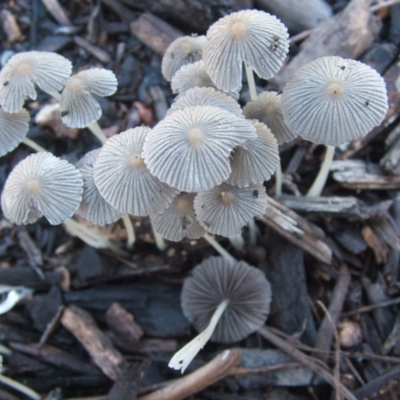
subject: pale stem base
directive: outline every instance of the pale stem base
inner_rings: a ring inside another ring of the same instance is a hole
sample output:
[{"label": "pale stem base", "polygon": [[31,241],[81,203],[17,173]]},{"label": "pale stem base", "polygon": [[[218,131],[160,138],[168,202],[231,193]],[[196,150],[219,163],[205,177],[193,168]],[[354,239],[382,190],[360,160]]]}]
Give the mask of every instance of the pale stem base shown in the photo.
[{"label": "pale stem base", "polygon": [[153,225],[151,225],[152,227],[153,234],[157,248],[161,251],[165,251],[167,247],[167,245],[163,237],[154,229]]},{"label": "pale stem base", "polygon": [[87,127],[99,141],[103,144],[107,141],[107,138],[103,131],[97,122],[95,122],[93,123]]},{"label": "pale stem base", "polygon": [[326,150],[324,158],[322,165],[314,182],[309,190],[306,195],[308,197],[319,197],[323,191],[330,169],[334,155],[335,151],[335,146],[326,146]]},{"label": "pale stem base", "polygon": [[275,197],[278,197],[282,195],[282,170],[280,162],[279,162],[276,169],[275,174]]},{"label": "pale stem base", "polygon": [[123,221],[126,229],[127,235],[127,240],[126,247],[130,250],[133,246],[136,240],[136,238],[134,228],[131,220],[128,214],[125,214],[122,218]]},{"label": "pale stem base", "polygon": [[243,252],[245,243],[242,235],[240,234],[237,235],[228,237],[229,240],[232,245],[237,251],[242,252]]},{"label": "pale stem base", "polygon": [[42,147],[32,140],[26,137],[22,140],[22,144],[23,143],[35,151],[40,152],[46,152],[47,150]]}]

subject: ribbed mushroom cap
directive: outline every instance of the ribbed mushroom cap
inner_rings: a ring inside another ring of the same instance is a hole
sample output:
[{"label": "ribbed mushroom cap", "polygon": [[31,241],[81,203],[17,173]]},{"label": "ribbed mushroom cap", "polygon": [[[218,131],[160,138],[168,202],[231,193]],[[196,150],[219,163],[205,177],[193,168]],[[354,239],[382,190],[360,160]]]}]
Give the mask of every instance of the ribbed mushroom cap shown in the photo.
[{"label": "ribbed mushroom cap", "polygon": [[[204,62],[201,60],[194,63],[182,66],[176,73],[173,77],[171,81],[171,86],[173,93],[178,94],[185,94],[186,91],[195,87],[211,87],[219,90],[206,71]],[[233,98],[238,99],[241,86],[239,83],[239,86],[231,90],[227,90],[226,93],[233,97]]]},{"label": "ribbed mushroom cap", "polygon": [[29,123],[30,117],[28,112],[24,109],[22,109],[16,113],[8,113],[0,108],[0,157],[12,150],[23,140],[27,133],[29,129]]},{"label": "ribbed mushroom cap", "polygon": [[339,145],[365,135],[374,127],[381,123],[387,111],[388,106],[385,83],[381,76],[374,70],[361,62],[330,56],[332,57],[323,57],[309,63],[296,72],[284,89],[282,96],[282,103],[284,119],[290,130],[305,139],[317,143],[331,145]]},{"label": "ribbed mushroom cap", "polygon": [[227,182],[243,188],[253,184],[261,184],[266,180],[270,179],[280,161],[277,140],[266,125],[256,120],[251,120],[256,129],[257,139],[248,140],[241,145],[235,148],[234,155],[231,162],[232,171]]},{"label": "ribbed mushroom cap", "polygon": [[168,81],[170,81],[177,71],[184,65],[201,60],[203,47],[207,41],[206,36],[183,36],[173,41],[167,49],[163,57],[161,67],[164,78]]},{"label": "ribbed mushroom cap", "polygon": [[72,69],[72,65],[69,60],[55,53],[47,52],[32,51],[15,54],[8,62],[0,72],[0,105],[6,112],[15,113],[21,109],[26,98],[36,100],[36,94],[35,85],[47,93],[51,94],[59,91],[63,88],[71,73]]},{"label": "ribbed mushroom cap", "polygon": [[292,133],[284,121],[283,117],[281,95],[276,92],[270,91],[272,92],[264,92],[259,95],[256,100],[248,102],[243,109],[244,116],[249,119],[255,119],[267,125],[271,130],[277,140],[279,145],[292,140],[298,136]]},{"label": "ribbed mushroom cap", "polygon": [[118,211],[108,203],[106,201],[101,195],[95,184],[93,175],[94,171],[94,165],[101,150],[101,148],[89,152],[82,158],[79,161],[76,166],[81,172],[83,179],[83,191],[81,203],[76,213],[83,218],[84,218],[94,224],[101,226],[115,222],[123,216],[123,213]]},{"label": "ribbed mushroom cap", "polygon": [[175,198],[167,209],[160,214],[155,214],[151,215],[151,219],[153,227],[158,233],[166,239],[173,241],[179,241],[186,237],[190,239],[197,239],[201,237],[206,233],[203,227],[199,223],[196,218],[193,203],[196,193],[181,193]]},{"label": "ribbed mushroom cap", "polygon": [[18,164],[10,174],[6,182],[1,198],[1,202],[4,214],[12,223],[23,224],[32,223],[44,215],[53,226],[61,223],[72,216],[79,206],[82,194],[83,182],[79,170],[69,163],[54,156],[50,153],[44,152],[30,155]]},{"label": "ribbed mushroom cap", "polygon": [[181,303],[184,314],[199,332],[203,331],[209,323],[214,311],[223,300],[230,300],[219,321],[210,340],[222,343],[232,343],[243,339],[264,325],[270,311],[271,287],[264,274],[259,270],[242,261],[236,263],[230,262],[221,257],[211,257],[194,268],[190,276],[184,282],[181,295]]},{"label": "ribbed mushroom cap", "polygon": [[104,69],[94,68],[82,71],[71,77],[68,81],[61,95],[60,108],[62,119],[65,125],[74,128],[83,128],[98,120],[101,116],[102,112],[100,105],[93,95],[103,96],[109,96],[115,93],[118,83],[116,77],[112,71]]},{"label": "ribbed mushroom cap", "polygon": [[149,127],[141,126],[121,133],[108,139],[97,158],[94,171],[94,181],[104,199],[120,212],[143,216],[161,212],[167,208],[179,191],[162,182],[150,173],[146,166],[142,157],[142,148],[146,137],[151,131]]},{"label": "ribbed mushroom cap", "polygon": [[238,103],[231,97],[210,87],[196,87],[191,89],[190,89],[183,95],[177,98],[175,102],[171,106],[166,115],[168,115],[178,110],[198,105],[200,106],[205,105],[222,108],[240,117],[243,117],[242,109]]},{"label": "ribbed mushroom cap", "polygon": [[287,28],[274,16],[262,11],[252,10],[244,10],[230,14],[220,19],[207,30],[207,42],[203,50],[203,58],[207,72],[217,87],[224,91],[235,90],[240,86],[242,77],[242,64],[244,60],[252,68],[260,78],[269,79],[279,71],[288,52],[289,45]]},{"label": "ribbed mushroom cap", "polygon": [[194,206],[197,218],[200,224],[208,231],[212,233],[227,237],[236,235],[241,233],[243,227],[247,225],[248,221],[254,218],[259,218],[264,214],[267,206],[267,197],[264,186],[260,185],[252,185],[245,188],[240,188],[223,182],[222,184],[211,189],[197,194],[194,201]]},{"label": "ribbed mushroom cap", "polygon": [[229,158],[233,148],[247,140],[256,137],[255,129],[248,120],[238,117],[231,113],[220,108],[208,106],[195,106],[174,112],[158,124],[147,136],[143,149],[143,155],[146,164],[152,174],[173,187],[186,192],[196,192],[209,189],[227,179],[231,171]]}]

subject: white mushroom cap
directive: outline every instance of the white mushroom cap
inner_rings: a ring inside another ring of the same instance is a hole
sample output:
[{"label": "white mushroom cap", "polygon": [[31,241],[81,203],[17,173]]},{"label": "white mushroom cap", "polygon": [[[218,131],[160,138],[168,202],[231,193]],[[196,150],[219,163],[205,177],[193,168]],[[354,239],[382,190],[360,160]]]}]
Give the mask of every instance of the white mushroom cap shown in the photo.
[{"label": "white mushroom cap", "polygon": [[203,50],[203,58],[207,72],[217,87],[221,90],[226,91],[235,90],[241,85],[243,60],[252,68],[260,78],[269,79],[279,71],[288,52],[289,45],[287,28],[274,16],[259,10],[243,10],[225,16],[212,25],[207,32],[207,43]]},{"label": "white mushroom cap", "polygon": [[227,179],[231,171],[229,159],[232,149],[246,140],[256,137],[255,130],[252,124],[248,121],[220,108],[208,106],[195,106],[174,112],[161,121],[147,136],[143,149],[143,155],[146,164],[152,174],[173,187],[186,192],[196,192],[209,189]]},{"label": "white mushroom cap", "polygon": [[63,124],[73,128],[83,128],[98,120],[101,116],[102,112],[100,105],[93,95],[103,96],[110,96],[116,92],[118,83],[116,77],[112,71],[104,69],[94,68],[79,72],[71,77],[68,81],[61,95],[60,106]]},{"label": "white mushroom cap", "polygon": [[101,226],[112,223],[120,219],[124,214],[118,211],[108,203],[106,201],[101,195],[95,184],[93,175],[94,171],[94,165],[101,150],[101,148],[89,152],[82,158],[79,161],[76,166],[81,172],[83,179],[83,191],[81,203],[76,213],[83,218],[84,218],[94,224]]},{"label": "white mushroom cap", "polygon": [[244,116],[249,119],[255,119],[267,125],[271,130],[277,140],[279,145],[292,140],[298,136],[292,133],[284,121],[283,117],[281,95],[276,92],[271,91],[269,92],[263,92],[258,96],[256,100],[248,102],[243,109]]},{"label": "white mushroom cap", "polygon": [[227,237],[236,235],[241,233],[243,227],[247,225],[248,221],[254,218],[259,218],[265,213],[267,205],[267,197],[264,186],[260,185],[252,185],[245,188],[240,188],[223,182],[222,184],[211,189],[197,194],[194,201],[194,206],[197,218],[200,224],[208,231],[212,233]]},{"label": "white mushroom cap", "polygon": [[216,327],[210,340],[222,343],[232,343],[243,339],[264,325],[270,311],[271,287],[264,274],[259,270],[242,261],[235,263],[230,262],[221,257],[211,257],[195,267],[190,276],[185,281],[182,289],[181,302],[183,313],[199,332],[203,331],[208,325],[215,310],[222,301],[227,299],[229,302]]},{"label": "white mushroom cap", "polygon": [[106,141],[95,163],[94,180],[96,185],[104,199],[120,212],[143,216],[161,212],[167,208],[179,191],[162,182],[150,173],[146,166],[142,157],[142,148],[146,137],[152,130],[144,125],[121,133],[112,137]]},{"label": "white mushroom cap", "polygon": [[72,65],[69,60],[55,53],[47,52],[32,51],[15,54],[8,62],[0,72],[0,105],[6,112],[15,113],[21,110],[25,99],[29,98],[35,101],[36,95],[35,85],[47,93],[52,94],[59,91],[63,88],[71,73]]},{"label": "white mushroom cap", "polygon": [[72,216],[79,206],[82,194],[83,182],[79,170],[69,163],[54,156],[50,153],[44,152],[30,155],[16,166],[7,179],[1,198],[1,202],[4,214],[12,223],[23,224],[32,223],[44,215],[53,226],[61,223]]},{"label": "white mushroom cap", "polygon": [[163,57],[161,68],[164,78],[168,81],[170,81],[177,71],[184,65],[201,60],[203,47],[207,41],[206,36],[183,36],[173,41],[167,49]]},{"label": "white mushroom cap", "polygon": [[236,147],[231,163],[232,172],[227,181],[229,183],[243,188],[255,184],[261,184],[266,180],[270,179],[280,161],[277,140],[266,125],[256,120],[251,120],[256,130],[257,138],[245,141],[241,146]]},{"label": "white mushroom cap", "polygon": [[179,241],[186,237],[190,239],[198,239],[206,233],[203,227],[199,223],[196,218],[193,203],[196,193],[181,193],[175,198],[167,209],[160,214],[151,215],[151,219],[153,227],[158,233],[166,239],[173,241]]},{"label": "white mushroom cap", "polygon": [[[171,81],[171,86],[173,93],[178,94],[185,94],[186,91],[195,87],[211,87],[219,90],[206,71],[205,65],[202,59],[194,63],[182,66],[176,73],[173,77]],[[237,100],[239,97],[239,92],[241,88],[241,83],[239,86],[231,90],[228,90],[225,92]]]},{"label": "white mushroom cap", "polygon": [[29,129],[29,122],[30,118],[29,114],[25,109],[21,109],[19,112],[10,114],[6,112],[0,108],[0,157],[16,148],[19,143],[23,140],[27,133]]},{"label": "white mushroom cap", "polygon": [[364,136],[373,128],[381,123],[386,114],[388,106],[385,83],[381,76],[373,69],[361,62],[331,56],[320,58],[303,66],[289,81],[284,89],[282,96],[283,115],[286,123],[292,131],[307,140],[317,143],[332,145],[339,145],[351,140]]},{"label": "white mushroom cap", "polygon": [[184,95],[178,97],[174,103],[171,106],[166,115],[168,115],[178,110],[198,105],[200,106],[205,105],[222,108],[240,117],[243,117],[242,109],[238,103],[231,97],[210,87],[197,87],[187,90]]}]

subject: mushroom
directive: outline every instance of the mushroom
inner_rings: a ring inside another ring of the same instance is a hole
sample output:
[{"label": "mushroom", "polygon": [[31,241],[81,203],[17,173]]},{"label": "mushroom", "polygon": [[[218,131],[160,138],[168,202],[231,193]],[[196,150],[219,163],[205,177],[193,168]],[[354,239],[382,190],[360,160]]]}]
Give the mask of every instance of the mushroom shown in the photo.
[{"label": "mushroom", "polygon": [[173,241],[179,241],[186,237],[190,239],[198,239],[206,233],[203,227],[199,223],[196,218],[193,203],[196,193],[180,193],[172,202],[166,210],[159,214],[155,214],[151,215],[152,224],[154,229],[166,239]]},{"label": "mushroom", "polygon": [[247,140],[256,137],[255,129],[249,121],[239,117],[221,108],[208,106],[194,106],[177,111],[169,115],[154,128],[147,136],[143,149],[143,156],[146,164],[151,173],[162,181],[173,187],[186,192],[196,192],[209,189],[227,179],[231,171],[229,158],[233,148]]},{"label": "mushroom", "polygon": [[184,65],[201,60],[203,47],[207,41],[206,36],[184,36],[178,38],[171,43],[164,54],[162,61],[161,70],[164,77],[167,81],[170,81],[177,71]]},{"label": "mushroom", "polygon": [[131,129],[114,136],[107,140],[96,160],[94,170],[94,181],[104,199],[116,209],[121,212],[141,216],[162,212],[172,201],[179,191],[162,182],[156,177],[152,175],[146,166],[142,157],[142,150],[145,139],[152,131],[149,127],[144,126]]},{"label": "mushroom", "polygon": [[244,10],[232,13],[218,20],[207,30],[207,42],[203,50],[203,58],[207,72],[217,87],[225,92],[236,90],[241,86],[242,72],[242,63],[244,62],[262,78],[269,79],[280,69],[287,54],[289,46],[287,29],[276,17],[262,11],[254,10]]},{"label": "mushroom", "polygon": [[259,270],[242,261],[230,261],[220,257],[211,257],[195,267],[190,276],[184,282],[181,295],[181,303],[184,314],[200,334],[175,354],[169,362],[169,367],[179,370],[183,373],[193,359],[209,340],[222,343],[232,343],[243,339],[264,325],[269,313],[271,297],[271,287],[264,274]]},{"label": "mushroom", "polygon": [[72,65],[69,60],[55,53],[47,52],[32,51],[19,53],[15,55],[9,60],[0,73],[0,104],[4,111],[11,113],[16,113],[21,109],[26,98],[35,100],[37,96],[35,88],[35,85],[48,94],[53,95],[63,88],[71,73]]},{"label": "mushroom", "polygon": [[0,110],[0,157],[7,153],[13,150],[25,137],[29,129],[29,123],[30,117],[28,111],[22,109],[15,113],[9,113],[5,112],[1,107]]},{"label": "mushroom", "polygon": [[95,95],[104,97],[114,94],[117,89],[118,82],[113,72],[109,70],[96,68],[86,70],[82,71],[71,77],[66,84],[61,96],[60,103],[60,108],[62,119],[65,125],[72,128],[84,128],[96,121],[101,117],[102,111],[98,101],[92,96]]},{"label": "mushroom", "polygon": [[[219,89],[214,83],[211,79],[206,70],[204,62],[201,60],[191,64],[185,65],[180,68],[173,77],[171,81],[171,86],[173,93],[182,95],[187,91],[195,87],[211,87],[217,89]],[[239,93],[241,86],[240,84],[238,87],[233,90],[224,91],[237,100],[239,97]]]},{"label": "mushroom", "polygon": [[15,224],[31,224],[44,215],[53,226],[61,223],[72,216],[79,206],[81,200],[83,183],[81,175],[78,169],[68,162],[60,159],[46,152],[29,155],[16,166],[7,179],[1,198],[1,204],[5,217]]},{"label": "mushroom", "polygon": [[251,185],[245,188],[240,188],[223,182],[222,184],[211,189],[197,194],[194,201],[194,206],[197,218],[200,224],[208,231],[212,233],[227,237],[241,233],[243,226],[247,225],[249,220],[260,217],[264,214],[267,206],[267,196],[264,186],[260,184],[256,185]]},{"label": "mushroom", "polygon": [[254,184],[261,184],[270,178],[279,163],[279,153],[277,141],[269,128],[263,123],[253,120],[251,121],[256,130],[257,138],[248,140],[241,145],[236,147],[231,162],[232,173],[227,180],[229,184],[244,188]]},{"label": "mushroom", "polygon": [[255,119],[267,125],[277,139],[278,145],[289,142],[298,136],[292,133],[284,121],[283,117],[281,95],[273,91],[261,93],[256,99],[247,103],[243,109],[243,112],[246,118],[251,119]]},{"label": "mushroom", "polygon": [[92,223],[100,226],[112,223],[122,218],[123,214],[110,205],[101,195],[94,182],[93,174],[94,172],[94,165],[101,150],[101,148],[89,152],[79,160],[76,166],[81,172],[83,180],[83,191],[81,203],[76,213],[83,218],[84,218]]}]

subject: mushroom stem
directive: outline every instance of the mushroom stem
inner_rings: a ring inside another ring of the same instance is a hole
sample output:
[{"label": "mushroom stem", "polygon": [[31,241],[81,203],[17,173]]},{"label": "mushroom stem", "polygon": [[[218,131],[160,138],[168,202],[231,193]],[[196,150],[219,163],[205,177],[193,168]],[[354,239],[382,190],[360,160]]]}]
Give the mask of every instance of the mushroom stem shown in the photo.
[{"label": "mushroom stem", "polygon": [[244,248],[244,240],[241,234],[236,235],[232,236],[231,236],[228,238],[230,242],[235,249],[240,252],[243,252]]},{"label": "mushroom stem", "polygon": [[335,151],[335,146],[326,146],[326,150],[324,158],[322,165],[314,182],[309,190],[306,195],[308,197],[317,197],[321,195],[327,179]]},{"label": "mushroom stem", "polygon": [[136,240],[136,238],[134,228],[131,220],[128,214],[125,214],[122,218],[123,221],[127,232],[127,240],[126,247],[130,250],[133,246]]},{"label": "mushroom stem", "polygon": [[176,370],[181,370],[181,373],[183,373],[187,367],[197,354],[205,345],[208,341],[212,335],[215,329],[218,322],[229,303],[229,299],[224,299],[218,306],[214,312],[212,316],[209,324],[205,330],[203,331],[174,355],[167,366]]},{"label": "mushroom stem", "polygon": [[250,244],[253,246],[255,246],[257,242],[257,237],[259,233],[259,230],[254,220],[250,220],[248,223],[249,230],[249,234]]},{"label": "mushroom stem", "polygon": [[87,127],[99,141],[103,144],[107,141],[107,137],[105,135],[103,131],[97,122],[95,122],[87,126]]},{"label": "mushroom stem", "polygon": [[23,143],[32,149],[38,152],[46,152],[47,150],[42,147],[32,140],[26,137],[22,140]]},{"label": "mushroom stem", "polygon": [[39,394],[28,387],[12,379],[1,374],[0,375],[0,382],[7,386],[12,388],[17,391],[23,394],[29,398],[35,400],[41,400],[42,398]]},{"label": "mushroom stem", "polygon": [[276,169],[275,174],[275,197],[278,197],[282,195],[282,170],[280,162],[279,162]]},{"label": "mushroom stem", "polygon": [[228,261],[236,263],[234,262],[236,262],[235,258],[228,253],[212,236],[207,233],[202,237],[218,252],[218,253]]},{"label": "mushroom stem", "polygon": [[151,224],[154,237],[157,248],[161,251],[165,251],[167,247],[167,245],[164,239],[154,228],[152,224]]},{"label": "mushroom stem", "polygon": [[251,101],[252,101],[256,100],[257,96],[257,94],[254,77],[253,71],[248,65],[246,62],[244,62],[246,73],[248,84],[250,96]]}]

